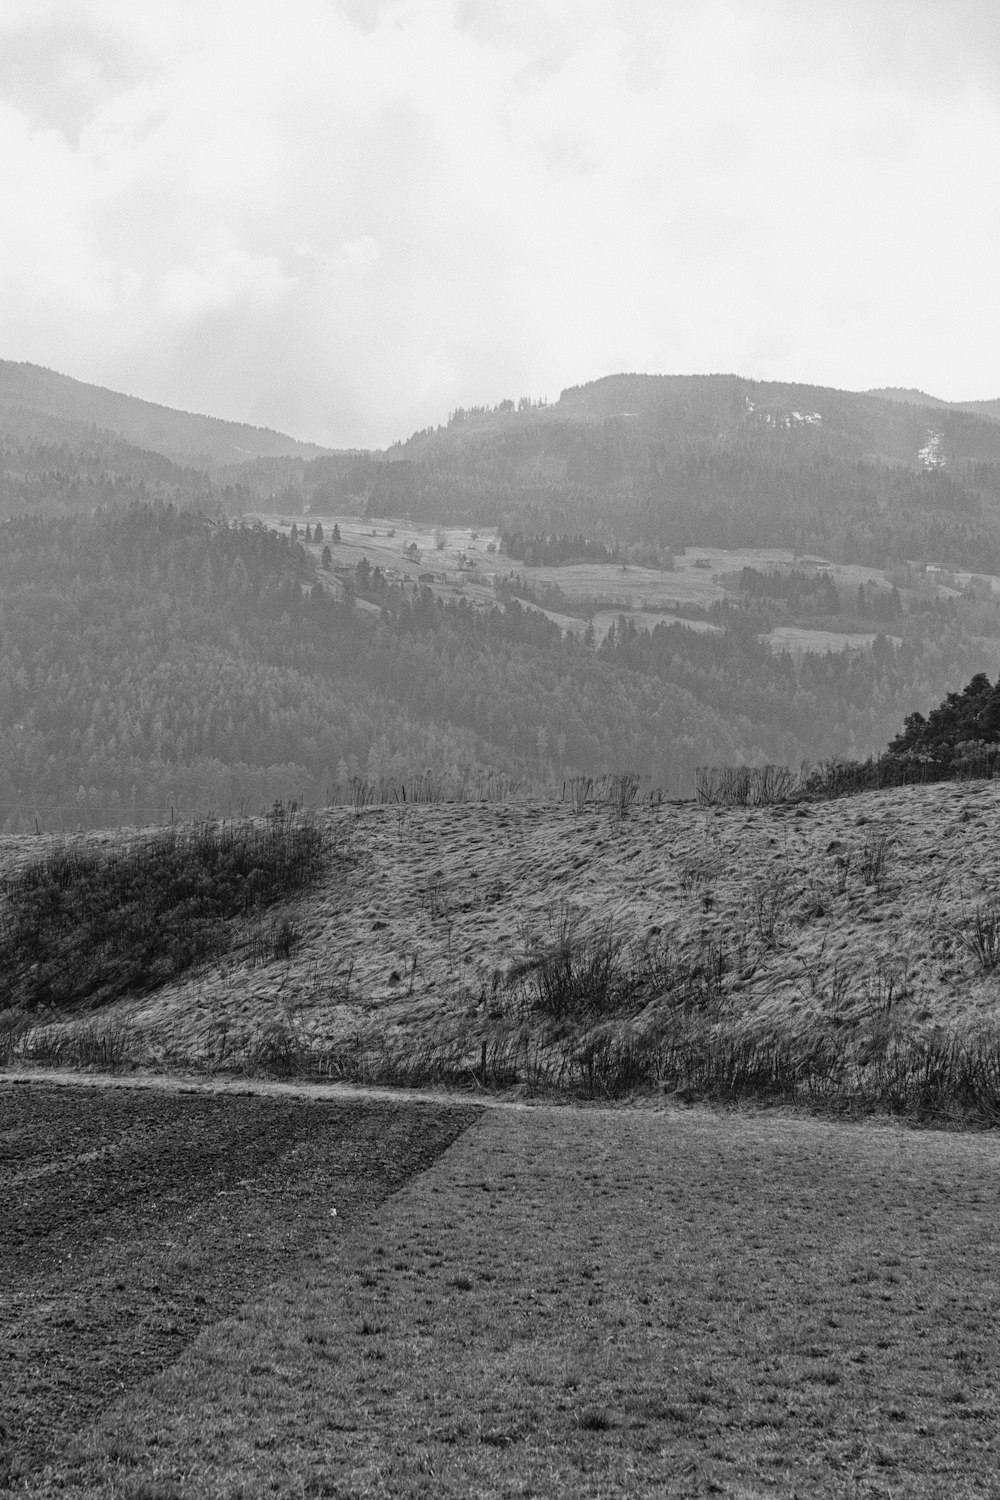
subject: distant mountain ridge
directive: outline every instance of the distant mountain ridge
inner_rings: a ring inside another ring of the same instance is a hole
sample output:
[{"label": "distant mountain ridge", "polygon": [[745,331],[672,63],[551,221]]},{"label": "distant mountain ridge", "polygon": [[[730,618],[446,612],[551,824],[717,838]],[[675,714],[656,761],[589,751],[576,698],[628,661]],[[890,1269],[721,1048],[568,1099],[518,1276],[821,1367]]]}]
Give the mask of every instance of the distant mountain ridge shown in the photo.
[{"label": "distant mountain ridge", "polygon": [[[453,448],[468,452],[487,431],[508,444],[515,433],[534,429],[533,447],[538,448],[541,430],[575,425],[580,429],[610,422],[621,426],[621,444],[635,447],[651,440],[738,441],[765,428],[814,427],[812,445],[831,449],[840,458],[917,465],[930,428],[946,424],[948,454],[953,460],[1000,461],[1000,400],[949,403],[915,390],[850,391],[802,383],[759,381],[731,374],[671,375],[620,373],[563,389],[555,403],[505,402],[494,408],[474,407],[453,412],[446,427],[427,429],[388,449],[387,456],[424,460]],[[557,448],[566,451],[567,435],[553,439]]]},{"label": "distant mountain ridge", "polygon": [[894,401],[901,404],[952,411],[960,411],[992,421],[1000,422],[1000,399],[949,402],[914,388],[883,387],[870,389],[864,394],[884,400]]},{"label": "distant mountain ridge", "polygon": [[[328,451],[319,445],[300,441],[274,430],[178,410],[81,381],[34,364],[0,360],[0,435],[21,434],[28,424],[36,441],[46,430],[53,443],[82,438],[93,427],[112,433],[139,448],[164,455],[177,462],[209,469],[237,465],[259,458],[317,458]],[[25,413],[34,419],[26,425]]]}]

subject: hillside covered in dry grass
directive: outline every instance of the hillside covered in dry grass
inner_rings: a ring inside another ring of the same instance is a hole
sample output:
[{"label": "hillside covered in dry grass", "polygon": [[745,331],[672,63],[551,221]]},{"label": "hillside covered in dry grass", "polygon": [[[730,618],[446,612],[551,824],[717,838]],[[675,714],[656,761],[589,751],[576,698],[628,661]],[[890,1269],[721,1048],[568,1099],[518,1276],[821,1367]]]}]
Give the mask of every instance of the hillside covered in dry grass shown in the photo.
[{"label": "hillside covered in dry grass", "polygon": [[[222,936],[207,943],[186,890],[169,963],[124,983],[100,975],[115,946],[86,914],[71,919],[97,954],[90,992],[39,988],[39,968],[82,970],[86,955],[60,960],[58,944],[19,957],[11,944],[24,931],[22,873],[57,854],[64,895],[49,895],[52,927],[69,926],[65,846],[48,839],[9,838],[3,842],[6,1004],[2,1051],[8,1064],[36,1061],[295,1073],[337,1078],[621,1096],[653,1089],[696,1095],[804,1097],[840,1105],[860,1102],[917,1114],[969,1113],[987,1117],[1000,1107],[1000,920],[997,786],[992,782],[966,782],[871,793],[835,801],[733,809],[674,804],[633,807],[624,817],[610,805],[467,803],[329,809],[310,825],[313,844],[298,884],[276,885],[262,906],[214,910]],[[164,835],[93,835],[68,850],[92,859],[142,858]]]}]

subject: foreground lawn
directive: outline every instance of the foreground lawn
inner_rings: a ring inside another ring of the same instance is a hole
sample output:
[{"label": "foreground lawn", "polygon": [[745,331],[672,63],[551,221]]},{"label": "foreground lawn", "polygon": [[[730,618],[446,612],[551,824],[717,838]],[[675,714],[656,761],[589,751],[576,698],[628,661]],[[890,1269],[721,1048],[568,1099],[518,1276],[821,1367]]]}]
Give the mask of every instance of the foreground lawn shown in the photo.
[{"label": "foreground lawn", "polygon": [[30,1484],[30,1494],[120,1495],[135,1500],[196,1496],[775,1496],[954,1497],[995,1495],[1000,1458],[997,1345],[1000,1286],[996,1274],[1000,1140],[744,1114],[537,1110],[488,1110],[430,1168],[381,1205],[331,1217],[325,1236],[290,1259],[278,1282],[199,1335],[174,1364],[128,1391]]}]

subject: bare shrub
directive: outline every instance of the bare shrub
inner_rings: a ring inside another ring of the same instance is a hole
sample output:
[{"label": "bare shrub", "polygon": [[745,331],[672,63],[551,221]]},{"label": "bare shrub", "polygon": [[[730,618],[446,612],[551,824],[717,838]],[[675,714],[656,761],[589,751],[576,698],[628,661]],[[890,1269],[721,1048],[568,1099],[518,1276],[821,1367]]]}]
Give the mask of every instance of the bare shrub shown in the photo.
[{"label": "bare shrub", "polygon": [[865,886],[874,886],[880,890],[884,887],[887,877],[890,858],[898,842],[892,829],[873,827],[867,831],[859,859],[859,867]]},{"label": "bare shrub", "polygon": [[696,799],[703,805],[722,806],[766,806],[787,801],[797,789],[799,778],[786,766],[769,764],[762,766],[706,766],[695,768]]},{"label": "bare shrub", "polygon": [[562,800],[571,802],[574,813],[582,812],[593,796],[595,785],[593,777],[580,775],[569,779],[562,784]]},{"label": "bare shrub", "polygon": [[965,945],[985,973],[993,973],[1000,965],[1000,905],[995,901],[979,903],[971,920],[965,926],[961,935]]},{"label": "bare shrub", "polygon": [[786,872],[780,871],[769,876],[757,877],[752,883],[750,896],[751,908],[751,918],[754,930],[763,947],[767,950],[777,949],[780,945],[779,929],[787,913],[789,886],[789,878]]},{"label": "bare shrub", "polygon": [[519,786],[506,772],[490,770],[472,774],[428,771],[409,778],[382,777],[373,779],[355,775],[347,784],[339,783],[327,789],[330,802],[349,805],[359,812],[372,806],[478,802],[504,805],[516,795]]},{"label": "bare shrub", "polygon": [[625,819],[638,801],[643,779],[633,773],[622,773],[612,777],[609,802],[616,816],[620,819]]},{"label": "bare shrub", "polygon": [[877,1019],[888,1017],[909,992],[909,970],[906,961],[883,959],[877,962],[873,971],[864,982],[864,1001],[869,1017]]}]

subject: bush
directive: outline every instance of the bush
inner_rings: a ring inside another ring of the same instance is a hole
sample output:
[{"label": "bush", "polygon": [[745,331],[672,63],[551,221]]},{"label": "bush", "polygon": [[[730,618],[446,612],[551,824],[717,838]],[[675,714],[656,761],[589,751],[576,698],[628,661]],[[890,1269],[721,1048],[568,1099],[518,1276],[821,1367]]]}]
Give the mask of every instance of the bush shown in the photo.
[{"label": "bush", "polygon": [[266,820],[203,824],[164,831],[118,848],[103,849],[82,843],[65,844],[2,881],[0,913],[0,1005],[14,1009],[63,1008],[104,1003],[128,994],[151,991],[231,945],[236,921],[281,901],[313,880],[325,863],[323,836],[313,824],[287,815],[280,806]]},{"label": "bush", "polygon": [[695,772],[696,792],[697,799],[702,805],[735,806],[765,806],[786,801],[797,790],[798,778],[787,766],[769,765],[757,767],[744,765],[727,767],[698,767]]}]

